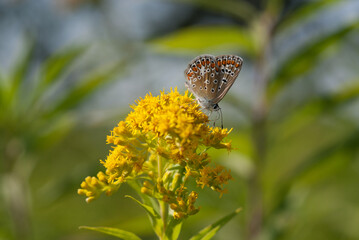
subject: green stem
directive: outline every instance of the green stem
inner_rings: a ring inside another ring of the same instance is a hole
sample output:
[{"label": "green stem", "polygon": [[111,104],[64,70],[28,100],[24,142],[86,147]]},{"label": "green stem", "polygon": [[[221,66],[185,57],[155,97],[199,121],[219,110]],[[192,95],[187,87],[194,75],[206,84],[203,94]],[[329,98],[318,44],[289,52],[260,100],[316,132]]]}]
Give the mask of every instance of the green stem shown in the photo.
[{"label": "green stem", "polygon": [[272,32],[274,24],[274,18],[266,11],[261,17],[260,21],[262,42],[260,48],[261,49],[257,57],[255,66],[256,78],[255,80],[257,89],[257,101],[254,107],[253,112],[252,124],[253,128],[252,137],[255,150],[255,171],[249,180],[249,200],[250,204],[249,215],[249,220],[247,232],[247,239],[251,240],[253,239],[257,239],[261,232],[263,227],[263,191],[261,181],[262,169],[267,156],[267,118],[268,112],[267,89],[270,73],[269,75],[268,58],[271,54]]},{"label": "green stem", "polygon": [[161,213],[161,217],[163,222],[163,228],[162,235],[160,239],[165,239],[165,235],[167,226],[168,210],[168,204],[162,201],[159,201]]},{"label": "green stem", "polygon": [[[160,238],[160,240],[165,239],[165,235],[167,226],[168,210],[168,205],[166,202],[159,200],[160,212],[163,224],[163,228],[161,236],[159,236]],[[162,179],[163,174],[162,171],[163,166],[162,165],[162,159],[158,154],[157,158],[158,172],[158,178],[159,180]]]}]

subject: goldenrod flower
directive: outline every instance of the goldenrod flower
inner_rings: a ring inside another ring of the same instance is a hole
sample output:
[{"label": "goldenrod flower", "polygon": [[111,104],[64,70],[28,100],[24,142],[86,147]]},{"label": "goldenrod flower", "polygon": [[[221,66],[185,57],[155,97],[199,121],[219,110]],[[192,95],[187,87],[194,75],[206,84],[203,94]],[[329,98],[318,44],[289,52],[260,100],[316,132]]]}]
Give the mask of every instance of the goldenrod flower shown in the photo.
[{"label": "goldenrod flower", "polygon": [[141,192],[167,203],[174,212],[173,217],[178,218],[184,218],[200,211],[194,204],[199,195],[193,191],[189,192],[185,186],[188,178],[194,178],[198,185],[202,187],[207,186],[221,194],[225,192],[224,185],[232,178],[229,171],[225,170],[222,166],[209,167],[210,159],[206,152],[210,147],[231,150],[231,143],[222,141],[231,130],[212,127],[208,126],[209,120],[207,116],[201,112],[200,107],[187,92],[183,95],[179,94],[177,89],[168,93],[161,92],[160,96],[154,96],[150,93],[143,99],[138,100],[137,105],[132,106],[133,111],[111,131],[111,135],[107,137],[107,144],[113,144],[113,148],[105,161],[100,161],[106,169],[105,174],[101,172],[95,177],[89,177],[82,183],[78,193],[86,196],[88,202],[98,197],[102,191],[111,194],[118,189],[123,182],[136,180],[142,185]]}]

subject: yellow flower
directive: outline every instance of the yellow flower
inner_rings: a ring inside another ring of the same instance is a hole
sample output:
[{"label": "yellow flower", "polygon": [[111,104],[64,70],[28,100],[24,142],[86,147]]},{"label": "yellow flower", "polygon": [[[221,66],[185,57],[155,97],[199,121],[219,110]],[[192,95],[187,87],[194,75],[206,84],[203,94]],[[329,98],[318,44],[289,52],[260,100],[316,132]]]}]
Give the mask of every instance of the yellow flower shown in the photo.
[{"label": "yellow flower", "polygon": [[102,191],[111,194],[118,189],[123,182],[134,180],[140,181],[141,187],[141,192],[169,204],[174,211],[174,218],[183,218],[198,212],[199,208],[193,207],[198,195],[194,190],[190,194],[185,186],[188,178],[194,178],[198,185],[202,188],[206,186],[222,194],[226,190],[222,187],[231,179],[230,172],[219,166],[214,168],[209,166],[210,159],[206,151],[209,147],[231,150],[231,143],[222,141],[229,134],[231,130],[208,126],[209,119],[201,110],[197,102],[186,92],[183,96],[175,89],[167,93],[163,92],[158,96],[154,96],[150,93],[136,101],[137,105],[131,106],[133,111],[129,113],[125,120],[120,122],[107,137],[107,143],[114,145],[105,161],[100,161],[106,169],[105,173],[100,172],[96,177],[87,177],[83,183],[77,193],[87,196],[87,201],[91,201],[99,196]]}]

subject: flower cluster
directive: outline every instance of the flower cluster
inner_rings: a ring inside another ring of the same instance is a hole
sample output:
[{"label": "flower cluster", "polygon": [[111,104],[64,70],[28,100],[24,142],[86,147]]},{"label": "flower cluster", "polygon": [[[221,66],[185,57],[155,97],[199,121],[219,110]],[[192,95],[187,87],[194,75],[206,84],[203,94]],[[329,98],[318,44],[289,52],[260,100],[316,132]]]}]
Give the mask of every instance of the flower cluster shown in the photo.
[{"label": "flower cluster", "polygon": [[212,148],[231,150],[231,143],[222,141],[229,134],[230,130],[212,127],[208,126],[208,117],[202,113],[198,104],[187,92],[183,95],[179,94],[177,90],[172,90],[168,93],[161,92],[160,96],[145,95],[146,97],[137,101],[137,105],[132,106],[133,111],[111,131],[111,135],[107,137],[107,143],[114,145],[106,160],[101,162],[106,169],[105,173],[100,172],[96,177],[88,177],[82,183],[78,193],[86,196],[88,202],[94,200],[103,192],[109,195],[118,189],[123,182],[130,181],[135,181],[140,184],[142,193],[167,203],[174,212],[173,217],[178,218],[183,218],[196,213],[200,210],[193,205],[199,195],[193,191],[189,192],[186,186],[189,178],[193,178],[200,187],[209,187],[221,194],[225,193],[224,185],[232,178],[229,171],[220,166],[211,167],[207,149]]}]

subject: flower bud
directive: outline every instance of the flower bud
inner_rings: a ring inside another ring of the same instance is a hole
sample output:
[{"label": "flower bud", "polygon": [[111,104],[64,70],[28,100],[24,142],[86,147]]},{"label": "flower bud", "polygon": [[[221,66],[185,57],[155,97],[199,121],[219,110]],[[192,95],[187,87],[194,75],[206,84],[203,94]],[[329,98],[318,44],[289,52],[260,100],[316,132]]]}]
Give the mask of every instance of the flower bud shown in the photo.
[{"label": "flower bud", "polygon": [[145,187],[142,187],[141,189],[141,193],[151,196],[153,195],[153,190],[150,189]]},{"label": "flower bud", "polygon": [[182,175],[178,173],[175,173],[171,184],[171,191],[175,191],[179,186],[181,182],[182,179]]},{"label": "flower bud", "polygon": [[143,186],[149,189],[153,189],[154,187],[151,182],[150,182],[146,180],[146,181],[143,182]]}]

